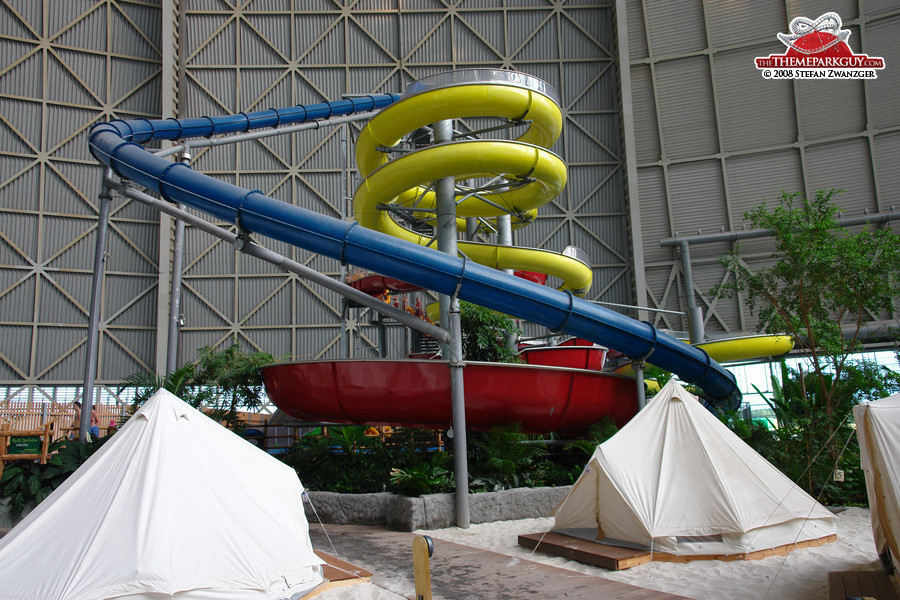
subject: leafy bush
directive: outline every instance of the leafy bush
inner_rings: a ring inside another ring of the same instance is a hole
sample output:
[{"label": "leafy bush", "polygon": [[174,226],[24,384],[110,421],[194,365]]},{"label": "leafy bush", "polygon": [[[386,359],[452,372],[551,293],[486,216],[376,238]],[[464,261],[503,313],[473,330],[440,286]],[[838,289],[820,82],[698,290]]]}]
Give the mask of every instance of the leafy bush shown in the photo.
[{"label": "leafy bush", "polygon": [[507,346],[507,340],[510,336],[522,334],[510,318],[495,311],[469,302],[460,301],[460,321],[462,332],[462,347],[465,360],[475,361],[515,363],[521,361],[516,349]]},{"label": "leafy bush", "polygon": [[430,453],[429,458],[416,460],[404,468],[393,468],[390,473],[390,481],[395,491],[406,496],[418,496],[428,493],[437,493],[449,491],[454,487],[454,480],[453,473],[447,468],[451,458],[451,454],[440,452]]},{"label": "leafy bush", "polygon": [[36,506],[54,491],[94,453],[110,436],[87,443],[81,443],[60,439],[50,444],[49,449],[52,454],[44,465],[32,460],[9,461],[0,480],[0,496],[9,498],[10,515],[17,518],[28,504]]}]

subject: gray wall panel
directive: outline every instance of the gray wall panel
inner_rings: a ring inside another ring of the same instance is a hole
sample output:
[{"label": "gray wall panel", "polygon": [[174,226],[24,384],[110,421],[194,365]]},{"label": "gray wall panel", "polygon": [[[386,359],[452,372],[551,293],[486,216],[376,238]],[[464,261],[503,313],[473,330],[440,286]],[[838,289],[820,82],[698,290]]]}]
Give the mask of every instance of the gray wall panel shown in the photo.
[{"label": "gray wall panel", "polygon": [[[833,188],[841,189],[845,191],[836,199],[836,203],[847,212],[847,216],[860,215],[864,209],[873,211],[877,208],[873,182],[873,168],[869,146],[866,140],[859,139],[841,143],[825,144],[808,148],[807,153],[807,170],[810,186],[814,190],[821,190]],[[833,160],[836,155],[841,156],[839,161]]]},{"label": "gray wall panel", "polygon": [[[797,95],[800,108],[800,127],[803,135],[808,141],[842,135],[858,133],[866,128],[866,114],[864,98],[864,85],[862,81],[830,81],[804,81],[797,86]],[[822,100],[828,98],[827,102]]]},{"label": "gray wall panel", "polygon": [[[799,15],[814,19],[826,12],[837,11],[851,32],[850,45],[853,51],[900,60],[893,33],[900,15],[858,20],[859,3],[851,0],[835,3],[812,0],[785,3],[737,1],[721,3],[626,3],[633,19],[628,22],[630,67],[636,152],[630,160],[639,177],[639,212],[645,263],[634,268],[644,270],[647,289],[637,293],[667,303],[674,275],[680,271],[680,255],[674,248],[660,249],[657,241],[674,233],[663,226],[671,213],[677,223],[702,221],[702,231],[741,230],[744,212],[767,199],[773,203],[783,191],[814,194],[817,189],[834,187],[848,190],[836,200],[850,212],[886,210],[898,184],[887,165],[896,162],[896,143],[882,132],[900,125],[897,97],[900,73],[887,68],[871,81],[765,81],[752,62],[755,57],[786,52],[776,33],[788,31],[788,21]],[[756,327],[756,321],[739,302],[724,300],[704,307],[708,323],[722,333]],[[692,245],[693,272],[698,281],[716,281],[716,255],[729,248],[713,244]],[[740,245],[745,257],[768,253],[767,240],[753,240]],[[865,4],[868,14],[885,14],[885,3]],[[645,42],[642,38],[641,12],[646,15],[651,37]],[[691,39],[704,41],[700,46],[672,37],[692,31]],[[703,213],[693,214],[697,194],[709,196],[700,202]],[[695,22],[678,31],[673,24],[685,22],[692,13]],[[710,40],[695,30],[705,21]],[[711,61],[715,81],[710,86],[708,68]],[[684,193],[694,186],[709,186],[695,193]],[[662,161],[655,147],[660,145],[666,150]]]},{"label": "gray wall panel", "polygon": [[655,3],[651,10],[646,11],[647,28],[650,34],[650,45],[654,54],[658,56],[667,56],[702,50],[706,47],[707,42],[704,22],[702,2],[698,0],[670,0],[666,2]]},{"label": "gray wall panel", "polygon": [[[874,158],[876,165],[876,172],[879,189],[886,190],[900,190],[900,171],[897,167],[900,162],[900,133],[878,135],[874,141]],[[880,210],[892,212],[900,207],[900,198],[895,196],[884,196]]]},{"label": "gray wall panel", "polygon": [[[897,42],[897,32],[900,27],[900,15],[895,13],[890,17],[879,20],[868,25],[866,31],[867,53],[871,56],[882,56],[885,61],[885,68],[879,72],[877,80],[869,83],[866,90],[869,95],[871,125],[878,129],[883,129],[900,126],[900,76],[898,69],[892,67],[900,64],[900,48]],[[859,53],[859,40],[851,40],[851,47]],[[897,5],[893,2],[893,7],[897,10]],[[867,2],[866,9],[871,5]]]},{"label": "gray wall panel", "polygon": [[648,167],[638,170],[638,180],[640,199],[640,214],[643,238],[645,242],[643,250],[646,262],[650,263],[668,258],[672,251],[659,247],[658,240],[672,235],[673,230],[670,221],[666,199],[664,172],[661,168]]},{"label": "gray wall panel", "polygon": [[785,14],[785,2],[781,0],[732,0],[728,2],[715,2],[706,4],[705,9],[709,32],[709,45],[714,48],[721,49],[762,39],[775,40],[775,33],[784,31],[782,27],[786,21]]},{"label": "gray wall panel", "polygon": [[793,84],[788,80],[774,80],[748,79],[746,72],[753,64],[753,59],[758,56],[767,56],[771,51],[771,44],[720,52],[715,55],[715,82],[724,151],[731,152],[794,143],[797,139],[797,119],[794,101]]},{"label": "gray wall panel", "polygon": [[[612,7],[585,0],[556,7],[541,0],[464,2],[450,14],[445,3],[435,0],[393,2],[362,0],[346,10],[327,0],[256,0],[239,7],[211,0],[181,0],[182,17],[177,26],[180,70],[176,92],[179,116],[215,115],[340,98],[343,93],[398,92],[415,77],[476,65],[516,68],[545,79],[561,92],[566,128],[555,150],[572,163],[570,190],[531,228],[516,238],[560,250],[574,242],[590,251],[597,278],[593,296],[626,303],[632,296],[626,227]],[[160,2],[61,3],[44,15],[44,3],[24,2],[0,6],[0,51],[11,68],[0,72],[0,152],[3,156],[0,194],[12,200],[0,211],[0,282],[0,306],[22,306],[4,327],[24,326],[28,349],[11,353],[0,346],[0,375],[30,384],[51,380],[78,384],[83,372],[86,314],[93,257],[99,171],[86,151],[87,130],[100,118],[158,117],[161,113],[163,50],[176,42],[164,39]],[[194,359],[198,348],[237,340],[248,348],[307,357],[340,357],[340,298],[279,273],[273,267],[237,256],[233,248],[187,227],[179,364]],[[138,369],[155,367],[158,304],[159,270],[167,271],[172,255],[165,253],[160,266],[158,216],[148,208],[114,199],[100,348],[99,382],[114,383]],[[341,131],[319,131],[232,147],[195,151],[193,167],[225,181],[262,190],[279,199],[333,216],[344,214]],[[340,264],[282,244],[266,243],[315,268],[338,277]],[[377,329],[362,323],[351,345],[357,355],[376,355]],[[404,335],[392,329],[388,339],[392,354],[405,351]],[[69,327],[43,324],[50,314]],[[46,278],[31,267],[45,262]],[[43,155],[52,157],[45,168],[37,168]],[[49,37],[39,38],[45,21],[49,24]],[[348,195],[357,180],[351,173]]]},{"label": "gray wall panel", "polygon": [[708,57],[699,56],[659,63],[656,68],[658,106],[664,151],[671,160],[715,153],[719,151],[713,100]]},{"label": "gray wall panel", "polygon": [[772,207],[784,191],[791,193],[803,191],[802,168],[800,154],[795,148],[765,153],[731,157],[725,161],[728,183],[728,193],[732,211],[731,231],[745,228],[744,214],[766,202]]}]

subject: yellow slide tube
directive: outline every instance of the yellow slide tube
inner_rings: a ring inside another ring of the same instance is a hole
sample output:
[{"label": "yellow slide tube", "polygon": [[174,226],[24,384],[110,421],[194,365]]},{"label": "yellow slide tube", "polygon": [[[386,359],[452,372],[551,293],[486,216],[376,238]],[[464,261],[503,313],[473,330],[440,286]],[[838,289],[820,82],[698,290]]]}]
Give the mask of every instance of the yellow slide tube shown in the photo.
[{"label": "yellow slide tube", "polygon": [[[391,218],[390,212],[379,208],[386,205],[422,209],[422,215],[435,208],[434,193],[424,193],[422,186],[438,179],[452,176],[457,180],[488,178],[502,175],[510,181],[520,179],[528,183],[511,185],[509,190],[480,193],[489,203],[474,197],[457,202],[457,217],[492,218],[502,214],[512,214],[514,222],[526,223],[532,221],[537,209],[560,194],[567,180],[566,164],[546,148],[556,141],[562,129],[562,118],[557,104],[542,94],[516,86],[492,84],[473,84],[435,89],[406,98],[382,111],[360,134],[356,147],[356,157],[360,172],[366,179],[354,194],[354,216],[361,225],[422,245],[433,245],[433,239],[408,230]],[[552,274],[564,281],[562,287],[582,297],[590,287],[592,276],[591,268],[578,260],[555,252],[470,242],[458,242],[459,251],[474,261],[497,269],[514,269]],[[442,120],[474,117],[492,117],[532,121],[527,131],[516,141],[467,140],[431,146],[388,162],[388,156],[377,148],[395,146],[408,132]]]}]

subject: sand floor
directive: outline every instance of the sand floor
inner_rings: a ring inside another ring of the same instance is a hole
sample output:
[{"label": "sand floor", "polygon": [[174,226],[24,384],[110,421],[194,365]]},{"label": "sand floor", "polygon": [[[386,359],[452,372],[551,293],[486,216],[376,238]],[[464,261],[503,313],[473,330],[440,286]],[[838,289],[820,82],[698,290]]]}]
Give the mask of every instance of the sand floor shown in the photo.
[{"label": "sand floor", "polygon": [[[436,540],[445,540],[503,554],[652,589],[702,600],[762,600],[769,599],[816,600],[827,597],[829,571],[876,570],[880,568],[875,550],[868,509],[850,508],[838,511],[836,521],[838,541],[821,547],[796,550],[787,556],[748,561],[695,561],[688,563],[653,562],[622,571],[613,572],[520,547],[516,541],[519,534],[548,531],[553,525],[553,518],[544,518],[476,524],[467,529],[451,528],[415,532],[429,535]],[[403,596],[371,583],[327,590],[315,597],[321,600],[398,600]]]}]

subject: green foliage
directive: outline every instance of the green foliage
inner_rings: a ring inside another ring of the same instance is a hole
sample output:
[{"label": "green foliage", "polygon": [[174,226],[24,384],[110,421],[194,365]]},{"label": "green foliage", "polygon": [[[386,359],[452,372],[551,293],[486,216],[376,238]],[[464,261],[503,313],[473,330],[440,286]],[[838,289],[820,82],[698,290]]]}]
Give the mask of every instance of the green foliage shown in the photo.
[{"label": "green foliage", "polygon": [[[328,428],[327,435],[318,429],[305,436],[281,459],[296,470],[305,486],[310,490],[355,493],[391,491],[411,496],[452,491],[456,487],[451,464],[453,456],[452,446],[445,451],[434,452],[434,432],[415,428],[400,428],[383,443],[380,438],[362,436],[360,427]],[[573,444],[552,440],[553,436],[536,436],[521,433],[518,424],[486,432],[470,432],[468,461],[470,474],[469,488],[471,492],[494,491],[520,486],[555,486],[573,484],[584,467],[585,453]],[[586,444],[591,448],[615,432],[615,425],[609,420],[594,427],[595,433]],[[539,443],[549,437],[550,444]],[[547,447],[556,449],[549,453]]]},{"label": "green foliage", "polygon": [[391,457],[380,438],[364,436],[365,428],[358,426],[330,427],[324,435],[320,429],[306,435],[281,459],[297,471],[305,487],[312,490],[352,493],[382,492],[387,489],[392,461]]},{"label": "green foliage", "polygon": [[575,440],[566,445],[566,449],[575,450],[590,457],[596,449],[596,446],[611,438],[619,429],[611,417],[604,417],[600,422],[590,426],[588,432],[588,437]]},{"label": "green foliage", "polygon": [[489,431],[475,434],[470,437],[473,443],[472,453],[469,461],[471,474],[474,478],[485,482],[485,486],[494,490],[533,485],[532,471],[537,459],[546,455],[547,451],[544,445],[532,442],[540,441],[538,437],[521,433],[521,426],[517,423],[511,425],[496,427]]},{"label": "green foliage", "polygon": [[125,379],[120,389],[135,388],[136,394],[132,407],[135,411],[159,389],[166,389],[195,408],[203,408],[212,419],[225,422],[228,427],[237,432],[243,429],[245,425],[237,416],[238,409],[252,410],[260,406],[263,393],[263,383],[259,368],[276,360],[272,355],[262,352],[243,352],[237,342],[222,350],[216,350],[210,347],[199,349],[197,364],[187,363],[162,377],[150,372],[137,373]]},{"label": "green foliage", "polygon": [[163,377],[151,372],[142,372],[131,375],[123,381],[123,385],[119,387],[119,391],[129,388],[135,389],[135,395],[132,407],[132,412],[138,408],[160,389],[164,389],[170,392],[195,408],[199,408],[215,401],[216,389],[199,385],[197,381],[195,364],[186,363]]},{"label": "green foliage", "polygon": [[8,461],[0,482],[0,496],[9,498],[10,515],[17,518],[28,504],[36,506],[55,490],[97,450],[110,436],[87,443],[81,443],[60,439],[50,444],[49,449],[52,454],[45,465],[33,460]]},{"label": "green foliage", "polygon": [[[807,359],[808,368],[789,373],[772,398],[766,398],[776,415],[774,455],[769,458],[814,495],[834,488],[830,479],[832,470],[857,452],[849,436],[847,418],[853,405],[891,377],[850,361],[851,355],[859,349],[862,325],[892,310],[894,301],[900,294],[900,238],[888,229],[866,228],[855,233],[838,227],[837,220],[840,209],[832,202],[839,190],[818,191],[812,199],[784,192],[775,207],[760,206],[744,214],[753,229],[770,230],[774,241],[773,264],[752,271],[736,251],[720,260],[735,279],[713,288],[714,297],[742,297],[759,316],[760,328],[770,333],[792,334],[797,347]],[[857,495],[851,482],[846,481],[838,488],[852,499]]]},{"label": "green foliage", "polygon": [[464,360],[492,362],[520,362],[518,354],[516,350],[507,346],[507,338],[512,335],[520,335],[521,331],[515,326],[515,322],[508,317],[490,309],[461,300],[460,305],[461,314],[462,344]]},{"label": "green foliage", "polygon": [[447,467],[452,455],[446,453],[436,452],[431,454],[425,459],[417,459],[405,468],[394,467],[390,473],[390,480],[392,485],[398,493],[408,496],[419,496],[423,494],[449,491],[454,485],[453,475]]},{"label": "green foliage", "polygon": [[[764,428],[758,423],[749,424],[738,418],[727,421],[734,431],[790,478],[823,503],[834,505],[850,505],[865,504],[867,500],[864,477],[859,465],[859,445],[850,417],[853,406],[860,401],[877,399],[897,392],[900,388],[898,373],[869,361],[855,361],[846,363],[842,379],[833,383],[833,374],[824,374],[830,380],[823,386],[818,383],[818,375],[790,368],[782,360],[780,377],[772,377],[773,392],[769,397],[756,390],[770,407],[774,416]],[[821,389],[836,389],[831,399],[835,409],[831,414],[822,409]],[[834,469],[844,470],[845,482],[833,482]]]},{"label": "green foliage", "polygon": [[[839,190],[817,191],[814,199],[807,199],[798,194],[783,193],[776,206],[770,208],[764,205],[747,212],[745,216],[752,228],[771,231],[774,241],[773,264],[752,271],[737,252],[722,257],[721,262],[734,276],[734,280],[714,287],[711,292],[716,297],[733,297],[739,294],[759,316],[760,328],[770,333],[786,333],[792,335],[798,348],[809,358],[810,370],[816,375],[822,409],[832,413],[835,409],[832,399],[849,355],[860,348],[859,334],[862,326],[873,317],[892,310],[894,299],[900,296],[900,238],[888,229],[865,229],[855,233],[839,228],[837,224],[839,209],[832,201]],[[834,378],[825,377],[826,372],[834,373]]]},{"label": "green foliage", "polygon": [[273,356],[264,352],[243,352],[236,342],[223,350],[218,350],[208,347],[200,348],[196,381],[200,386],[211,387],[218,391],[216,404],[213,408],[219,418],[229,424],[237,432],[243,424],[237,417],[238,408],[252,410],[262,406],[261,398],[264,393],[262,377],[258,368],[276,361]]}]

